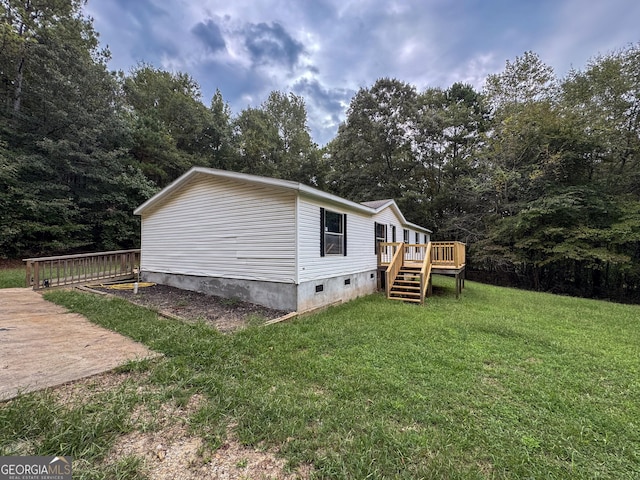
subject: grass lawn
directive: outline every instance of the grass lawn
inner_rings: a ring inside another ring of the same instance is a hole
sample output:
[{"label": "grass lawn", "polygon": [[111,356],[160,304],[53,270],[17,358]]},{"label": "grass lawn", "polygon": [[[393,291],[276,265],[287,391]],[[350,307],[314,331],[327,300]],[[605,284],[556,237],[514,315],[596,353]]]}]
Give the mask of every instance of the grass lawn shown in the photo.
[{"label": "grass lawn", "polygon": [[[157,317],[153,312],[122,301],[66,291],[50,291],[46,297],[107,327],[127,335],[166,355],[161,361],[128,366],[147,372],[143,381],[154,386],[157,397],[183,403],[195,392],[207,399],[189,419],[190,429],[215,446],[221,443],[230,424],[243,444],[276,449],[293,465],[312,464],[315,478],[456,478],[471,479],[496,478],[640,478],[640,306],[623,305],[500,288],[469,282],[459,302],[455,300],[453,280],[436,277],[434,295],[425,307],[392,302],[377,294],[286,323],[248,329],[233,335],[221,335],[203,324],[189,325]],[[81,406],[70,407],[53,401],[50,393],[29,394],[0,407],[0,454],[66,454],[78,459],[81,478],[103,478],[96,468],[116,436],[141,427],[128,417],[137,405],[146,401],[131,384],[99,395]],[[140,462],[127,457],[109,469],[111,477],[136,478]]]},{"label": "grass lawn", "polygon": [[4,268],[0,269],[0,288],[6,288],[25,287],[26,273],[25,267],[18,267]]}]

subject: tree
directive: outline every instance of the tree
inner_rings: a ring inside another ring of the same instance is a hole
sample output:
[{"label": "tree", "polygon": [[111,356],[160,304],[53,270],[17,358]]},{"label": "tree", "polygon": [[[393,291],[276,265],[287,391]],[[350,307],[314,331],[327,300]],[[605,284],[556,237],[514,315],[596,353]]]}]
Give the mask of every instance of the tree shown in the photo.
[{"label": "tree", "polygon": [[234,141],[237,157],[234,169],[273,177],[296,181],[317,186],[323,182],[324,175],[317,146],[312,140],[308,129],[306,108],[303,98],[292,93],[286,94],[274,90],[259,108],[248,108],[242,111],[233,123],[234,127]]},{"label": "tree", "polygon": [[415,87],[395,79],[384,78],[376,81],[372,88],[361,88],[352,100],[347,113],[347,119],[339,128],[337,136],[330,144],[328,149],[331,156],[332,169],[329,179],[330,188],[336,193],[358,201],[375,199],[396,198],[403,207],[409,206],[403,203],[404,193],[412,190],[413,185],[419,180],[420,165],[416,160],[416,134],[418,130],[418,97]]},{"label": "tree", "polygon": [[240,172],[269,176],[276,176],[278,171],[276,152],[281,149],[277,128],[264,110],[256,108],[246,108],[234,121],[234,138],[233,142],[237,153],[237,158],[233,169]]},{"label": "tree", "polygon": [[[626,70],[622,66],[638,64],[625,61],[635,56],[629,52],[595,60],[586,72],[574,71],[559,85],[537,58],[529,56],[527,66],[521,58],[513,64],[508,63],[504,73],[489,78],[487,91],[495,116],[484,154],[490,181],[494,187],[495,214],[486,216],[486,234],[472,251],[473,261],[486,267],[501,265],[518,273],[523,285],[539,289],[590,296],[614,296],[620,299],[621,286],[637,281],[637,270],[628,266],[638,264],[637,246],[640,235],[635,216],[625,207],[636,200],[627,196],[634,189],[620,173],[633,177],[637,131],[628,128],[634,125],[637,104],[633,68]],[[623,225],[625,229],[621,238],[611,235]]]},{"label": "tree", "polygon": [[494,110],[506,109],[510,107],[533,102],[545,101],[554,95],[557,88],[557,80],[552,68],[542,62],[538,55],[528,50],[522,57],[516,57],[513,62],[507,60],[503,73],[488,75],[485,86],[485,94]]},{"label": "tree", "polygon": [[485,106],[483,97],[469,85],[457,83],[445,90],[437,89],[427,89],[421,96],[422,106],[418,145],[419,156],[426,170],[425,190],[423,195],[430,200],[427,212],[428,224],[434,228],[438,237],[465,241],[476,240],[480,234],[478,220],[487,196],[483,191],[483,184],[480,180],[481,169],[478,154],[484,140],[483,135],[489,123],[489,112]]},{"label": "tree", "polygon": [[210,140],[210,145],[213,157],[212,166],[217,168],[228,169],[232,167],[233,158],[232,147],[232,130],[231,111],[229,105],[224,102],[221,92],[217,89],[211,101],[210,111],[211,119],[211,123],[207,130],[205,130],[205,134]]},{"label": "tree", "polygon": [[584,135],[589,138],[592,145],[591,157],[596,171],[595,179],[608,190],[622,193],[633,192],[636,196],[640,196],[640,44],[592,59],[584,71],[572,70],[562,86],[566,108],[571,110],[579,121]]},{"label": "tree", "polygon": [[[17,65],[23,61],[22,77],[9,96],[13,98],[19,95],[19,102],[4,110],[1,125],[4,163],[11,174],[0,179],[0,188],[4,191],[3,202],[12,206],[2,218],[3,235],[0,245],[5,255],[33,255],[95,249],[103,245],[134,246],[139,234],[136,227],[124,228],[111,238],[104,234],[104,226],[123,211],[130,215],[133,202],[139,201],[149,193],[149,185],[134,172],[125,168],[125,152],[120,146],[125,136],[124,125],[119,114],[118,85],[115,78],[105,69],[109,53],[98,49],[97,38],[90,21],[81,16],[80,2],[66,2],[65,6],[55,2],[8,2],[2,5],[13,15],[21,11],[22,19],[15,25],[23,25],[25,12],[31,12],[32,25],[22,31],[28,32],[26,49],[3,49],[2,65]],[[116,194],[122,186],[121,181],[127,183],[131,195],[125,198]],[[130,180],[123,177],[127,173],[140,180],[133,189]]]},{"label": "tree", "polygon": [[34,60],[38,55],[33,53],[41,44],[41,38],[46,32],[63,23],[73,22],[75,16],[84,2],[80,0],[1,0],[0,5],[0,15],[2,16],[1,37],[2,84],[7,101],[6,105],[12,109],[14,114],[18,115],[21,111],[25,78],[30,75],[30,67],[37,64]]},{"label": "tree", "polygon": [[303,98],[292,93],[287,94],[277,91],[272,91],[262,107],[269,119],[277,129],[279,139],[278,164],[281,177],[317,186],[322,180],[323,175],[319,168],[319,157],[316,144],[312,141],[308,125],[306,107]]},{"label": "tree", "polygon": [[142,169],[145,175],[161,187],[172,181],[193,165],[208,166],[212,164],[215,144],[221,140],[215,138],[213,113],[202,104],[199,86],[189,75],[182,73],[173,73],[160,70],[147,65],[139,65],[124,81],[123,89],[126,101],[131,110],[130,119],[132,135],[131,153],[136,161],[135,165]]}]

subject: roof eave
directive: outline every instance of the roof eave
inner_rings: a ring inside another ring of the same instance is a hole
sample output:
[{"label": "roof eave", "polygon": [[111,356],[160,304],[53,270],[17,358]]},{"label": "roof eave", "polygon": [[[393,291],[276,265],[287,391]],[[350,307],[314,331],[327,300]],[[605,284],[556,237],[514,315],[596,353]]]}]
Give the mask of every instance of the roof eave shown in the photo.
[{"label": "roof eave", "polygon": [[390,207],[394,209],[396,213],[401,220],[403,225],[424,233],[433,233],[432,231],[426,228],[408,221],[407,221],[402,212],[395,201],[392,199],[387,202],[374,210],[377,214],[386,208]]},{"label": "roof eave", "polygon": [[406,221],[404,216],[394,200],[390,200],[383,205],[375,209],[314,188],[297,182],[222,170],[200,167],[193,167],[177,179],[134,210],[134,215],[140,215],[157,204],[187,183],[194,177],[201,174],[233,179],[240,181],[293,190],[314,198],[366,214],[373,215],[390,206],[394,209],[404,225],[425,233],[432,233],[432,231],[420,226]]},{"label": "roof eave", "polygon": [[309,186],[302,184],[298,184],[300,192],[312,197],[347,207],[347,208],[371,215],[375,214],[376,210],[370,207],[368,207],[359,203],[348,200],[333,194],[327,193]]},{"label": "roof eave", "polygon": [[199,167],[192,167],[192,168],[165,187],[134,210],[134,215],[141,215],[146,210],[150,208],[154,205],[189,181],[191,177],[198,173]]}]

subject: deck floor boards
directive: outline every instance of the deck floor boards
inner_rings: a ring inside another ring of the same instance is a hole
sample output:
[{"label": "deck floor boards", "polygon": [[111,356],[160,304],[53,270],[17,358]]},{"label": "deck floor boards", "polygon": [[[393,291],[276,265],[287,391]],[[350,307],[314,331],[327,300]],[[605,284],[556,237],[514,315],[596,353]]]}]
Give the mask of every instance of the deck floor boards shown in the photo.
[{"label": "deck floor boards", "polygon": [[0,289],[0,401],[4,401],[21,394],[59,385],[114,369],[130,360],[153,357],[158,355],[146,347],[126,337],[93,324],[81,315],[68,312],[64,308],[47,301],[38,293],[26,288]]}]

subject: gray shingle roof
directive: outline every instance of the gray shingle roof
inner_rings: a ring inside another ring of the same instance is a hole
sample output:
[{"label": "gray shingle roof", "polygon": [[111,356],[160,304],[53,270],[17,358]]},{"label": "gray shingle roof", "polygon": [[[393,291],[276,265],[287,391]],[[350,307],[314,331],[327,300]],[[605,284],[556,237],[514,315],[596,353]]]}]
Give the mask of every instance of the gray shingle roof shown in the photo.
[{"label": "gray shingle roof", "polygon": [[362,205],[375,209],[379,208],[388,203],[392,201],[391,199],[386,199],[382,200],[378,200],[365,202],[361,202]]}]

